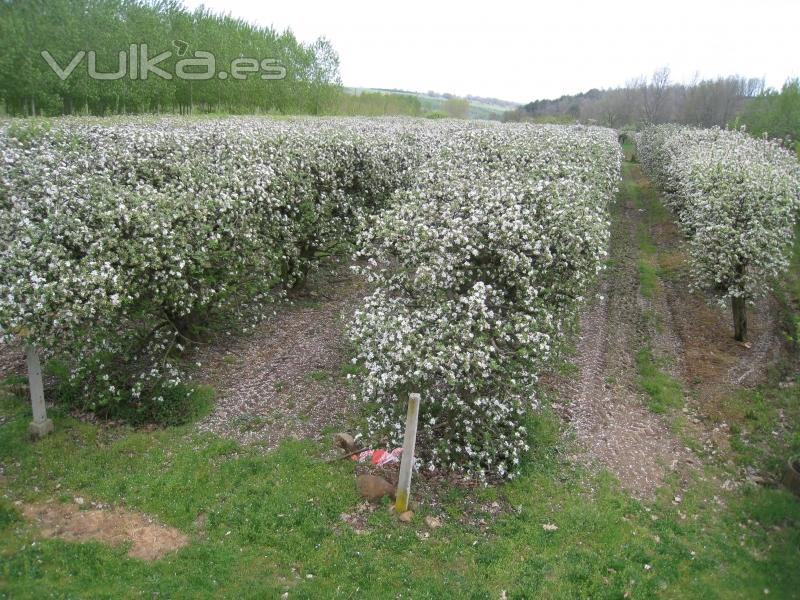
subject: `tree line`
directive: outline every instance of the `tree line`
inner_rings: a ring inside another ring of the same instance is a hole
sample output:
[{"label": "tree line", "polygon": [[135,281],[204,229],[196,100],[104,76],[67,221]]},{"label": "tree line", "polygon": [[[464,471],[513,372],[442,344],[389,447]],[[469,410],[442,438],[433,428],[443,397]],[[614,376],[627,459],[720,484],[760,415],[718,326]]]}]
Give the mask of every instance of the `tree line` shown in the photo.
[{"label": "tree line", "polygon": [[310,44],[300,43],[290,31],[280,32],[200,8],[190,12],[175,0],[4,0],[0,5],[0,96],[6,113],[19,116],[161,112],[235,112],[323,113],[341,97],[338,56],[325,38]]},{"label": "tree line", "polygon": [[647,124],[657,124],[670,122],[703,127],[745,125],[750,132],[759,135],[766,134],[796,142],[800,140],[800,79],[788,80],[780,91],[766,88],[763,79],[732,76],[713,79],[697,79],[687,84],[672,82],[668,68],[660,68],[650,78],[640,77],[631,80],[621,87],[603,90],[595,89],[574,95],[566,95],[557,99],[533,101],[505,114],[508,120],[563,121],[591,122],[617,128]]}]

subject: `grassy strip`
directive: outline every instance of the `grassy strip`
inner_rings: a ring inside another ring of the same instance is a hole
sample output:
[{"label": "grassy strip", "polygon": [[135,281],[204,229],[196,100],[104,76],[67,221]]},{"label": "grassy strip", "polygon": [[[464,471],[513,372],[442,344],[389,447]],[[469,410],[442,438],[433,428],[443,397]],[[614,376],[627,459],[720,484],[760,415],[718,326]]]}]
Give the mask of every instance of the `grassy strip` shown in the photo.
[{"label": "grassy strip", "polygon": [[636,209],[643,213],[644,218],[640,224],[637,233],[639,257],[637,265],[639,276],[639,286],[640,292],[645,298],[652,299],[656,294],[662,270],[659,264],[659,253],[651,234],[652,227],[670,221],[670,216],[668,212],[659,201],[656,192],[649,186],[645,187],[641,186],[638,179],[641,175],[638,165],[628,163],[624,165],[625,177],[623,188],[625,196],[632,201]]},{"label": "grassy strip", "polygon": [[640,293],[645,297],[649,299],[654,297],[658,283],[658,271],[657,267],[647,260],[641,258],[638,263],[639,283]]},{"label": "grassy strip", "polygon": [[[638,265],[639,291],[644,298],[652,299],[657,293],[660,278],[663,274],[660,265],[660,253],[651,234],[652,227],[670,222],[670,215],[658,199],[658,195],[652,187],[640,184],[641,173],[638,166],[627,163],[624,186],[625,194],[633,201],[635,208],[644,214],[637,233],[639,256]],[[639,379],[639,385],[647,395],[647,406],[654,413],[664,413],[671,409],[683,407],[684,393],[682,385],[678,380],[661,370],[654,357],[650,347],[639,349],[635,357]],[[654,313],[648,313],[644,316],[654,316],[654,326],[657,330],[659,325]]]},{"label": "grassy strip", "polygon": [[650,348],[642,348],[636,355],[636,362],[639,378],[639,384],[648,396],[647,406],[654,413],[666,413],[669,409],[680,408],[684,405],[684,392],[681,383],[670,375],[662,371],[656,363]]},{"label": "grassy strip", "polygon": [[[345,461],[326,464],[317,459],[321,447],[309,442],[288,441],[266,456],[231,442],[182,427],[146,432],[123,428],[102,428],[55,413],[56,434],[35,444],[28,441],[24,430],[30,417],[24,402],[8,398],[0,402],[0,458],[4,471],[0,509],[0,595],[17,598],[64,597],[162,597],[177,598],[278,597],[287,591],[292,598],[394,597],[401,589],[414,598],[499,598],[504,590],[509,598],[627,597],[634,598],[670,597],[753,598],[769,588],[774,597],[789,597],[800,585],[795,561],[800,532],[786,523],[800,521],[800,505],[781,490],[756,489],[742,493],[721,493],[727,509],[708,503],[712,491],[698,486],[675,505],[670,491],[650,506],[629,499],[606,473],[594,475],[567,462],[555,418],[543,416],[530,423],[535,447],[521,478],[503,487],[472,490],[450,488],[439,498],[435,513],[443,518],[444,526],[430,531],[422,520],[432,509],[421,509],[410,526],[399,523],[384,506],[365,516],[365,533],[359,536],[340,518],[341,513],[356,514],[361,503],[355,490],[351,464]],[[75,495],[143,511],[190,534],[190,545],[154,564],[128,558],[124,548],[38,539],[35,528],[22,520],[13,502],[52,499],[69,503]],[[201,513],[207,517],[204,528],[194,524]],[[495,501],[506,510],[492,518]]]}]

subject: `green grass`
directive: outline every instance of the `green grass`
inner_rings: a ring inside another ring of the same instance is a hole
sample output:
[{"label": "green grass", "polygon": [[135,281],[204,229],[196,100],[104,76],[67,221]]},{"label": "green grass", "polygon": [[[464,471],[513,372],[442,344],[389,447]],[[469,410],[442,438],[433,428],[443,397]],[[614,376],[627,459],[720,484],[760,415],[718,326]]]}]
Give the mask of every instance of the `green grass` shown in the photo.
[{"label": "green grass", "polygon": [[[637,237],[639,256],[637,263],[640,293],[646,298],[651,299],[656,295],[659,284],[659,279],[662,274],[658,262],[658,249],[650,233],[653,226],[660,223],[667,222],[670,218],[669,214],[660,202],[656,193],[652,188],[646,188],[639,185],[633,175],[634,170],[639,168],[629,163],[625,163],[625,179],[623,183],[624,195],[633,202],[634,207],[643,213],[643,218],[637,230]],[[625,151],[627,157],[631,151],[630,148]]]},{"label": "green grass", "polygon": [[[557,420],[545,414],[530,422],[534,447],[521,478],[499,488],[450,489],[441,494],[435,511],[422,508],[410,525],[401,524],[383,507],[368,516],[365,535],[356,535],[338,516],[356,511],[359,504],[350,462],[325,463],[317,457],[323,449],[310,442],[288,441],[266,456],[209,434],[197,434],[189,426],[146,432],[123,428],[103,429],[54,412],[57,433],[34,444],[25,435],[29,412],[22,401],[6,398],[0,402],[0,457],[5,475],[0,503],[0,596],[19,598],[64,597],[275,598],[288,590],[292,598],[378,598],[402,596],[418,598],[498,598],[505,589],[508,598],[753,598],[769,587],[772,597],[794,597],[800,585],[796,554],[800,541],[800,503],[779,489],[748,489],[728,493],[699,482],[675,505],[672,490],[647,505],[630,499],[606,472],[594,474],[568,463]],[[154,564],[130,559],[123,548],[42,539],[23,521],[12,502],[62,498],[66,502],[77,496],[143,511],[191,535],[191,544]],[[429,512],[444,516],[444,527],[429,532],[422,519]],[[487,511],[494,500],[509,508],[494,520]],[[198,531],[194,523],[200,513],[208,517],[204,531]],[[724,509],[709,499],[716,495],[724,501]],[[543,524],[557,525],[557,531],[545,531]]]},{"label": "green grass", "polygon": [[682,385],[678,380],[661,370],[649,348],[643,348],[636,353],[636,362],[640,386],[647,396],[647,406],[654,413],[664,413],[670,409],[683,407],[684,401],[684,394]]},{"label": "green grass", "polygon": [[[654,298],[658,291],[663,273],[659,265],[660,251],[652,234],[653,227],[668,223],[671,218],[669,213],[660,202],[657,192],[650,186],[640,185],[638,167],[629,163],[625,167],[625,178],[623,183],[626,196],[633,201],[635,208],[643,214],[637,232],[637,240],[639,255],[637,263],[640,295],[649,299]],[[683,406],[684,400],[683,388],[679,381],[660,369],[662,365],[657,363],[650,348],[646,347],[639,350],[635,356],[638,375],[638,383],[646,395],[647,406],[652,412],[661,413]],[[655,311],[646,311],[643,315],[645,322],[656,331],[660,331],[663,327]]]},{"label": "green grass", "polygon": [[795,226],[795,233],[794,246],[790,264],[789,272],[788,276],[789,280],[789,287],[795,305],[800,309],[800,220]]},{"label": "green grass", "polygon": [[742,389],[729,395],[710,408],[715,424],[727,423],[730,431],[730,442],[737,464],[754,468],[769,474],[776,479],[781,479],[786,461],[791,456],[800,454],[800,381],[793,385],[784,387],[768,384],[752,390]]},{"label": "green grass", "polygon": [[630,162],[633,157],[634,159],[635,153],[635,144],[631,140],[627,140],[621,145],[625,161]]},{"label": "green grass", "polygon": [[358,364],[354,364],[348,360],[347,362],[343,363],[339,369],[339,376],[346,378],[349,376],[356,376],[361,375],[366,373],[366,369],[362,365]]},{"label": "green grass", "polygon": [[657,289],[659,277],[658,276],[658,268],[645,259],[640,259],[638,263],[639,281],[640,293],[647,298],[653,298]]},{"label": "green grass", "polygon": [[788,336],[792,339],[796,349],[800,351],[800,220],[795,227],[794,245],[789,268],[782,286],[783,294],[778,294],[783,296],[784,312],[786,316],[785,321],[785,327]]},{"label": "green grass", "polygon": [[[638,167],[627,162],[625,169],[624,189],[626,197],[632,200],[636,209],[643,214],[637,232],[637,240],[639,255],[637,265],[640,295],[651,300],[657,295],[662,281],[675,277],[682,267],[681,256],[658,246],[652,233],[654,228],[669,226],[672,220],[669,212],[661,202],[657,191],[650,185],[642,185],[641,174]],[[638,350],[635,358],[638,372],[638,381],[647,398],[647,405],[650,410],[657,413],[665,413],[673,409],[682,407],[684,403],[684,391],[681,382],[662,370],[649,347]],[[643,314],[644,322],[655,332],[663,332],[663,324],[655,311],[645,310]]]},{"label": "green grass", "polygon": [[330,378],[330,374],[323,370],[316,370],[309,373],[309,378],[314,381],[324,381]]}]

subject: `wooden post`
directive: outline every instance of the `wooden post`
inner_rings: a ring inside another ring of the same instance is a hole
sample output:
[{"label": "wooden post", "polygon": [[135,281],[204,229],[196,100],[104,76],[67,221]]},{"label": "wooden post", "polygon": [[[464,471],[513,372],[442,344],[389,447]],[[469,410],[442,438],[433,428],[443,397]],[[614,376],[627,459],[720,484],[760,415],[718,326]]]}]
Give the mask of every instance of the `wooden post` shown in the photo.
[{"label": "wooden post", "polygon": [[31,344],[26,344],[26,358],[28,373],[29,386],[33,416],[33,421],[30,423],[28,431],[31,436],[37,439],[41,438],[53,431],[53,424],[52,419],[47,419],[41,368],[39,358],[35,347]]},{"label": "wooden post", "polygon": [[420,394],[416,393],[410,393],[408,401],[408,406],[403,449],[398,484],[396,492],[396,499],[395,508],[398,514],[402,514],[408,510],[411,479],[414,461],[414,455],[420,400]]}]

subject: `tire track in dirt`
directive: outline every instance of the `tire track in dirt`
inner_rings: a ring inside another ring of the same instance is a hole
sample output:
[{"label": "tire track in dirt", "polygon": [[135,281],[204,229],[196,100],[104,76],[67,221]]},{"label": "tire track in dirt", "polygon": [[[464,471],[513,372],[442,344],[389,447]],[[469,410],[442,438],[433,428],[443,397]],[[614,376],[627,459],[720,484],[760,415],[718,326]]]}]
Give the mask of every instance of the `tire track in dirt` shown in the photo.
[{"label": "tire track in dirt", "polygon": [[[637,498],[650,498],[664,482],[666,473],[677,472],[684,476],[698,460],[675,436],[664,418],[649,411],[643,404],[638,388],[635,354],[642,347],[649,328],[644,315],[644,310],[650,310],[650,302],[642,302],[639,292],[637,230],[642,216],[628,197],[621,197],[614,209],[610,255],[613,267],[603,278],[599,289],[603,299],[597,301],[583,313],[580,324],[581,331],[576,362],[580,369],[580,376],[569,394],[568,414],[577,439],[586,450],[590,458],[607,468],[618,478],[622,486]],[[666,335],[673,344],[679,337],[671,331]],[[668,320],[664,325],[665,329],[672,327]]]},{"label": "tire track in dirt", "polygon": [[361,303],[365,290],[364,281],[349,272],[347,264],[330,271],[317,274],[295,298],[295,305],[281,305],[275,316],[259,326],[249,335],[236,337],[223,344],[214,344],[199,352],[196,358],[203,365],[197,379],[213,385],[219,391],[213,412],[198,424],[199,429],[272,449],[286,438],[319,438],[330,426],[342,426],[358,411],[351,401],[351,392],[341,371],[350,354],[346,333],[346,322]]}]

